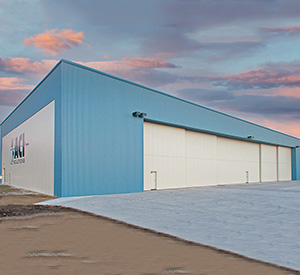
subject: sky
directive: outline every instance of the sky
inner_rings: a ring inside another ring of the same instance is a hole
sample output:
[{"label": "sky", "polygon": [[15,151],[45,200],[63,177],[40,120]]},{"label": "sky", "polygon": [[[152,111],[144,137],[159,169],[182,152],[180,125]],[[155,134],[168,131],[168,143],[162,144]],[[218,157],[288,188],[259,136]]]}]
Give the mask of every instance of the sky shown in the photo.
[{"label": "sky", "polygon": [[0,0],[0,122],[8,115],[42,79],[61,58],[79,63],[222,112],[295,136],[300,138],[300,0],[120,0]]}]

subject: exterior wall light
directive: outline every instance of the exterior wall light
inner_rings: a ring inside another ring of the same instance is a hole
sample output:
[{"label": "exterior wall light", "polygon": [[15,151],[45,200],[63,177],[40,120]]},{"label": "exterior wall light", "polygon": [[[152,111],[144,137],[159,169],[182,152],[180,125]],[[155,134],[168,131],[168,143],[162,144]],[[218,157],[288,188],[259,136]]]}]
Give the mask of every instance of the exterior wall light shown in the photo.
[{"label": "exterior wall light", "polygon": [[295,146],[295,148],[299,148],[299,146]]},{"label": "exterior wall light", "polygon": [[135,117],[139,117],[141,114],[141,112],[138,112],[136,111],[131,114]]},{"label": "exterior wall light", "polygon": [[147,113],[143,113],[136,111],[131,114],[135,117],[143,118],[147,116]]},{"label": "exterior wall light", "polygon": [[254,136],[248,136],[247,138],[252,140],[253,138],[254,140]]}]

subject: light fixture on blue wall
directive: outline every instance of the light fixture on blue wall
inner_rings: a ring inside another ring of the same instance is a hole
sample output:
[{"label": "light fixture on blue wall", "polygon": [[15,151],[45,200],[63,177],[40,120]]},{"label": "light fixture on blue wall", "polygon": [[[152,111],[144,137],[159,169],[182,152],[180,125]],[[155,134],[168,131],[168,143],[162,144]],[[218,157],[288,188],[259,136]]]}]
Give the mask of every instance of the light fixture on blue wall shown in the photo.
[{"label": "light fixture on blue wall", "polygon": [[135,117],[143,118],[147,116],[147,113],[144,113],[136,111],[131,114]]},{"label": "light fixture on blue wall", "polygon": [[254,139],[254,136],[248,136],[247,138],[251,140]]}]

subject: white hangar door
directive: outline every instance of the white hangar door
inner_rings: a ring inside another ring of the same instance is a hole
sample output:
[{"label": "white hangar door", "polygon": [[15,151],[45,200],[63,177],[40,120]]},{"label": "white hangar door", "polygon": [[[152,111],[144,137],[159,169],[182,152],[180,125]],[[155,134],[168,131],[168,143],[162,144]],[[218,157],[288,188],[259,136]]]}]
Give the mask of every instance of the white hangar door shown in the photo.
[{"label": "white hangar door", "polygon": [[218,137],[217,140],[217,184],[244,183],[259,182],[259,144]]},{"label": "white hangar door", "polygon": [[216,174],[217,166],[217,137],[213,135],[206,134],[195,132],[190,131],[186,131],[186,183],[184,183],[188,186],[198,186],[217,185],[217,172]]},{"label": "white hangar door", "polygon": [[259,144],[222,138],[212,135],[189,131],[184,129],[144,122],[144,190],[188,187],[251,182],[259,182]]},{"label": "white hangar door", "polygon": [[277,181],[277,148],[278,147],[269,145],[261,144],[261,182],[276,181]]},{"label": "white hangar door", "polygon": [[292,179],[291,159],[291,148],[282,147],[278,146],[278,181],[287,181]]},{"label": "white hangar door", "polygon": [[183,187],[185,184],[185,130],[180,128],[164,126],[151,123],[144,123],[144,190],[174,188]]}]

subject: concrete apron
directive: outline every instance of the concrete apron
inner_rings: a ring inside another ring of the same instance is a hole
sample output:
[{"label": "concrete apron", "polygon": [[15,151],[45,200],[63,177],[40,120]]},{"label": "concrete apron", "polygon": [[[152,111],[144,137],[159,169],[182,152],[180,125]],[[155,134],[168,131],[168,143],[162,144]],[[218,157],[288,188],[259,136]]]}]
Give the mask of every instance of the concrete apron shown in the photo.
[{"label": "concrete apron", "polygon": [[289,182],[277,182],[258,184],[244,184],[191,188],[171,190],[151,191],[140,193],[63,198],[47,201],[39,204],[60,205],[75,208],[122,221],[131,224],[176,236],[183,239],[238,253],[248,257],[295,269],[300,271],[300,181],[293,181]]}]

